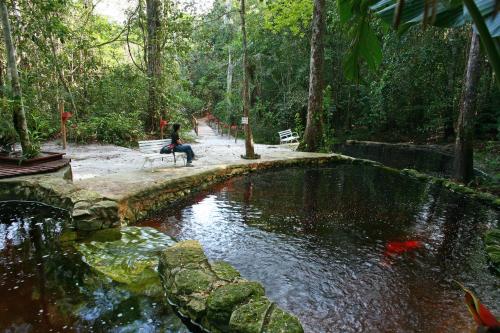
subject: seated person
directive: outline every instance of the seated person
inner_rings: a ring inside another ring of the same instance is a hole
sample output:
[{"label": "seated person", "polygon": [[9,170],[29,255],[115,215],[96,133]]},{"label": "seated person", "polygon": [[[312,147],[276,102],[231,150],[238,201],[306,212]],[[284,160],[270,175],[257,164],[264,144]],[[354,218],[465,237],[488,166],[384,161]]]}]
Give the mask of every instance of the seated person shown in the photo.
[{"label": "seated person", "polygon": [[173,151],[176,152],[181,152],[186,153],[187,157],[187,162],[186,166],[190,167],[194,165],[192,165],[192,160],[195,159],[195,155],[190,145],[184,144],[182,140],[180,139],[179,134],[180,124],[174,124],[173,127],[173,131],[171,135],[171,142],[175,145]]}]

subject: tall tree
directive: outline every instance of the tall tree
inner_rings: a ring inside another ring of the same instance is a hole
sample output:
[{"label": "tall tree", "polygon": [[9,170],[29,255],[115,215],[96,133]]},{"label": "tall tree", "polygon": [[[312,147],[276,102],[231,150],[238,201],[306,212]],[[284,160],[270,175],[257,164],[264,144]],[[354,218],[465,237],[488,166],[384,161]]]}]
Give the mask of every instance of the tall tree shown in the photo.
[{"label": "tall tree", "polygon": [[315,151],[320,147],[323,134],[323,91],[323,76],[324,54],[325,15],[325,0],[314,0],[311,43],[310,65],[309,88],[308,103],[307,120],[303,143],[301,149],[307,151]]},{"label": "tall tree", "polygon": [[459,116],[457,128],[457,133],[455,145],[454,175],[455,179],[465,183],[470,182],[473,178],[473,150],[474,120],[475,104],[477,93],[477,87],[480,76],[480,43],[479,36],[473,31],[472,33],[471,42],[464,82],[464,85],[460,105]]},{"label": "tall tree", "polygon": [[160,83],[162,70],[161,63],[161,39],[160,35],[161,25],[161,0],[146,0],[147,31],[146,48],[147,69],[148,87],[148,100],[147,111],[148,115],[146,123],[146,128],[149,130],[153,130],[158,127],[160,115]]},{"label": "tall tree", "polygon": [[7,7],[5,0],[0,0],[0,12],[5,43],[7,54],[7,64],[10,75],[12,90],[12,100],[13,120],[14,126],[19,136],[24,155],[30,155],[33,151],[33,147],[30,140],[22,98],[22,93],[19,76],[16,63],[16,51],[13,42]]},{"label": "tall tree", "polygon": [[248,58],[247,41],[245,21],[245,0],[241,0],[241,6],[240,11],[241,23],[243,47],[243,66],[244,70],[243,81],[243,116],[247,118],[247,124],[244,125],[245,131],[245,145],[246,153],[245,158],[252,159],[258,158],[254,151],[254,146],[253,137],[250,124],[249,117],[250,104],[249,87],[249,67]]},{"label": "tall tree", "polygon": [[[227,114],[231,119],[232,113],[232,96],[231,98],[232,90],[233,72],[234,66],[231,55],[231,47],[229,44],[228,48],[227,74],[226,82],[226,86]],[[232,8],[232,4],[231,0],[226,0],[225,6],[226,14],[224,17],[224,23],[228,31],[229,37],[229,43],[230,43],[232,35],[231,30],[232,21],[230,16],[230,12]]]}]

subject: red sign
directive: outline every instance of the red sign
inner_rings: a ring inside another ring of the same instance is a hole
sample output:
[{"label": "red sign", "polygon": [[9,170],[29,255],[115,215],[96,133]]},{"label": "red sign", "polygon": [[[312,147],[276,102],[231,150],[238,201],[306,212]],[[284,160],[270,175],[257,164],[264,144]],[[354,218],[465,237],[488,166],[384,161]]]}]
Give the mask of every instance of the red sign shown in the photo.
[{"label": "red sign", "polygon": [[61,116],[62,117],[62,121],[65,122],[72,117],[72,113],[70,112],[63,112]]},{"label": "red sign", "polygon": [[168,125],[168,121],[166,120],[160,119],[160,129],[162,129],[166,126]]}]

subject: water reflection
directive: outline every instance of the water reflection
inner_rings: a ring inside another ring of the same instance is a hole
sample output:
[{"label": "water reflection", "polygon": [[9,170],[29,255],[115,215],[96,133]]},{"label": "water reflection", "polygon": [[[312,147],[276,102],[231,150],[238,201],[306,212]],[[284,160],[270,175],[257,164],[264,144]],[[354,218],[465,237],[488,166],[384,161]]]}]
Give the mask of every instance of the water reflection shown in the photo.
[{"label": "water reflection", "polygon": [[82,260],[71,244],[58,241],[67,217],[65,212],[39,204],[22,202],[0,202],[0,332],[184,332],[190,332],[169,307],[164,305],[161,299],[137,295],[91,270]]},{"label": "water reflection", "polygon": [[[378,169],[361,166],[341,166],[329,169],[293,169],[246,176],[231,181],[224,187],[175,209],[170,209],[143,223],[158,228],[180,239],[200,239],[210,259],[225,259],[239,269],[246,278],[258,280],[265,284],[268,295],[281,306],[299,316],[308,332],[458,332],[470,331],[474,326],[462,300],[462,294],[454,284],[453,278],[471,287],[494,312],[500,313],[500,280],[489,273],[480,236],[488,223],[498,223],[498,213],[459,196],[397,174],[389,174]],[[387,243],[413,241],[421,245],[390,256],[386,254]]]}]

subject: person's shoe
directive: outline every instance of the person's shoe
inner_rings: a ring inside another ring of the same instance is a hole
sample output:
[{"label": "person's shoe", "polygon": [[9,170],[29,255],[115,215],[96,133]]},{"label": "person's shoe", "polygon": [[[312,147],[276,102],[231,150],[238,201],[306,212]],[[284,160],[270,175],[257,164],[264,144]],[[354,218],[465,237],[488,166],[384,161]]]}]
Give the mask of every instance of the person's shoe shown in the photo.
[{"label": "person's shoe", "polygon": [[188,167],[193,167],[194,166],[191,162],[187,162],[185,166]]}]

